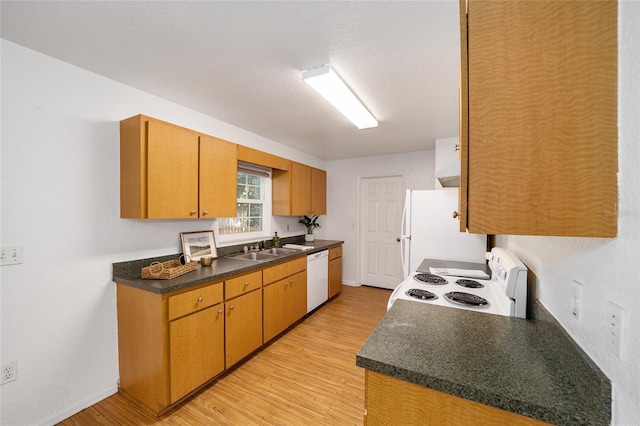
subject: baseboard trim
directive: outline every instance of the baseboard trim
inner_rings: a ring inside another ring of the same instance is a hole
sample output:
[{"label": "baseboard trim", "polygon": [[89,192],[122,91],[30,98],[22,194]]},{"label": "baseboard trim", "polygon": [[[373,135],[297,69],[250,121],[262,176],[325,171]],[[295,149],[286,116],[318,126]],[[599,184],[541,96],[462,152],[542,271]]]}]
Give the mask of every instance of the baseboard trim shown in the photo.
[{"label": "baseboard trim", "polygon": [[53,415],[38,422],[41,425],[54,425],[93,405],[118,392],[118,388],[117,383],[103,391],[81,400],[66,408],[54,414]]}]

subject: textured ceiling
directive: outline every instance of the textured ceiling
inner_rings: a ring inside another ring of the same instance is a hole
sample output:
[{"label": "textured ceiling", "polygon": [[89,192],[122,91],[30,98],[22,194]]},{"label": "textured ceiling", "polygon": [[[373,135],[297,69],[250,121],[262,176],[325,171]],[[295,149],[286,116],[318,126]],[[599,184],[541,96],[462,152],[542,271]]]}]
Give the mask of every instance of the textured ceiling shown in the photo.
[{"label": "textured ceiling", "polygon": [[[457,1],[297,2],[139,1],[4,1],[0,3],[2,38],[145,91],[326,160],[398,153],[434,149],[434,139],[458,135],[459,22]],[[380,122],[378,128],[358,130],[301,80],[301,72],[327,63],[331,65]]]}]

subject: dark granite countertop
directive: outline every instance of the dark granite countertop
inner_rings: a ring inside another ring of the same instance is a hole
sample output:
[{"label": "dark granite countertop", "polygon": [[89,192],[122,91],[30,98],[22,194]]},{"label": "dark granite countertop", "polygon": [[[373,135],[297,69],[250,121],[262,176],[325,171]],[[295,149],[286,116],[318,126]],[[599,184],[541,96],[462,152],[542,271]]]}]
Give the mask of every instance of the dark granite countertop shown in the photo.
[{"label": "dark granite countertop", "polygon": [[521,319],[402,300],[397,300],[357,355],[356,364],[363,368],[463,398],[558,425],[607,425],[611,418],[611,385],[609,380],[560,327],[550,322]]},{"label": "dark granite countertop", "polygon": [[141,268],[149,265],[154,261],[165,261],[179,258],[179,254],[153,258],[142,259],[125,262],[113,263],[113,281],[119,283],[160,294],[171,292],[208,282],[222,280],[229,277],[262,269],[268,266],[328,249],[343,244],[343,241],[327,240],[316,240],[308,243],[302,241],[293,243],[314,248],[280,256],[274,259],[258,263],[226,257],[215,258],[211,266],[203,266],[199,264],[195,270],[169,280],[150,280],[141,278]]}]

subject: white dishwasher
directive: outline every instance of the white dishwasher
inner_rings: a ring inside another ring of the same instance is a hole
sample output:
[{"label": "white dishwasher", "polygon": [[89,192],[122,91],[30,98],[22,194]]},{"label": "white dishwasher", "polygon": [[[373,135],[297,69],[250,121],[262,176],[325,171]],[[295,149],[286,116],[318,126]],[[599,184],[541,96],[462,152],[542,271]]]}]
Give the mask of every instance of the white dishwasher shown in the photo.
[{"label": "white dishwasher", "polygon": [[309,313],[328,300],[328,249],[320,252],[314,253],[307,256],[307,313]]}]

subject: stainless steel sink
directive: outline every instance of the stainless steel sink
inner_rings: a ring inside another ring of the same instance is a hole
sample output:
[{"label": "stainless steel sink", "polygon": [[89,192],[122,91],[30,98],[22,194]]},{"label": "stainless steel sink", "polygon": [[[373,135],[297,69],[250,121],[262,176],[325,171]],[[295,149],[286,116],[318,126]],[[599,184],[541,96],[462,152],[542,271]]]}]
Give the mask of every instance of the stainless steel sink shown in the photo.
[{"label": "stainless steel sink", "polygon": [[293,253],[299,253],[301,250],[290,248],[285,248],[280,247],[276,248],[272,248],[257,252],[253,252],[243,253],[232,255],[227,256],[228,258],[249,261],[258,262],[262,262],[272,260],[279,257],[279,256],[292,254]]},{"label": "stainless steel sink", "polygon": [[266,250],[265,251],[265,252],[279,254],[277,255],[297,253],[301,251],[297,249],[287,248],[277,247],[279,248],[273,248]]},{"label": "stainless steel sink", "polygon": [[228,256],[230,258],[234,259],[251,261],[258,262],[262,262],[275,259],[279,256],[279,254],[266,251],[260,252],[251,252]]}]

